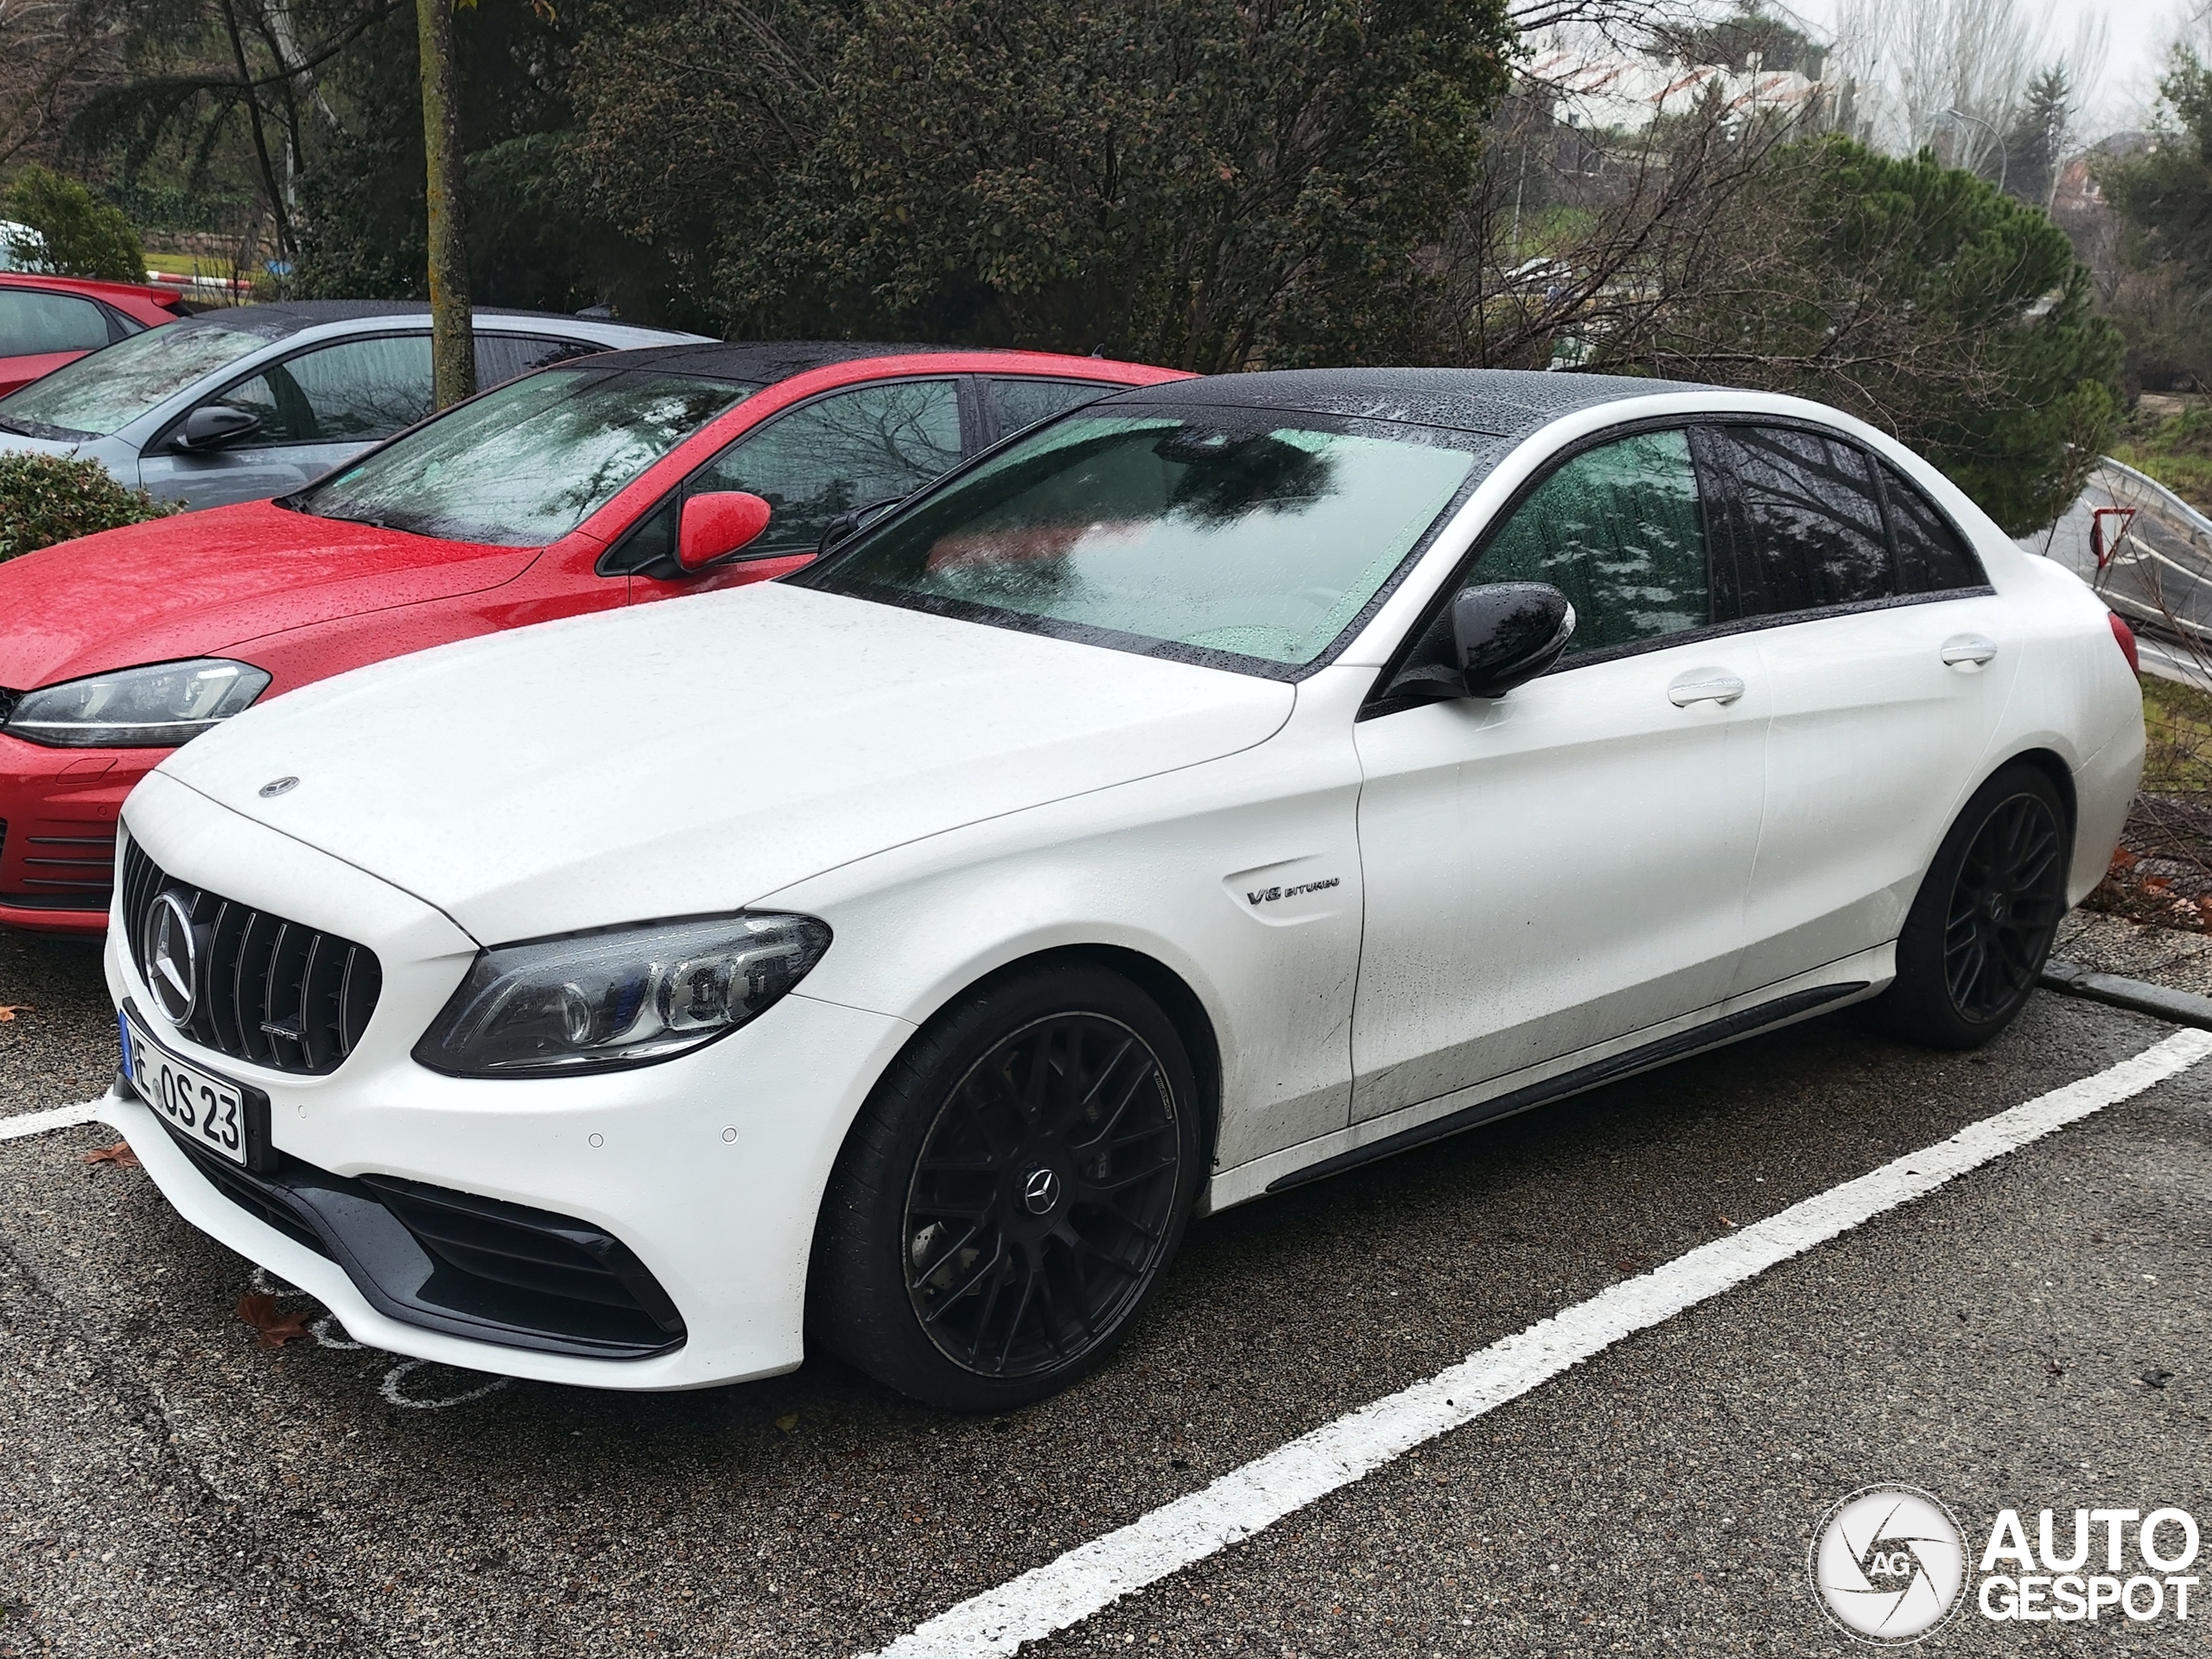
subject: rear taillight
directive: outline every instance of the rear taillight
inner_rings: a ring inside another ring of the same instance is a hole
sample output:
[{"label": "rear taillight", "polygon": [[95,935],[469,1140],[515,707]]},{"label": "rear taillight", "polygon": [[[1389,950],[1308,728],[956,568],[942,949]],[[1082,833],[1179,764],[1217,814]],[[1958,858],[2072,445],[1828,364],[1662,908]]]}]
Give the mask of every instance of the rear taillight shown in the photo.
[{"label": "rear taillight", "polygon": [[2116,613],[2107,613],[2113,633],[2133,674],[2139,680],[2141,673],[2136,638],[2128,624]]}]

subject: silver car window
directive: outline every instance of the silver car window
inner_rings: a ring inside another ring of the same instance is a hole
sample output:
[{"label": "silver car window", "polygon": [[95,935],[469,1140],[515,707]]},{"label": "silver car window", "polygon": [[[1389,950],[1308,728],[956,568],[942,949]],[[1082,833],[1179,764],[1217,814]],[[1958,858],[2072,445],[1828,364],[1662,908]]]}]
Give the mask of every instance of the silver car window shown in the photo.
[{"label": "silver car window", "polygon": [[67,365],[0,400],[0,423],[35,432],[45,429],[63,436],[103,436],[112,434],[200,381],[270,344],[266,330],[197,324],[188,327],[173,325],[145,331]]},{"label": "silver car window", "polygon": [[425,334],[349,340],[302,353],[228,388],[216,402],[250,411],[262,422],[254,442],[276,443],[366,442],[390,435],[429,416],[433,406],[429,336]]}]

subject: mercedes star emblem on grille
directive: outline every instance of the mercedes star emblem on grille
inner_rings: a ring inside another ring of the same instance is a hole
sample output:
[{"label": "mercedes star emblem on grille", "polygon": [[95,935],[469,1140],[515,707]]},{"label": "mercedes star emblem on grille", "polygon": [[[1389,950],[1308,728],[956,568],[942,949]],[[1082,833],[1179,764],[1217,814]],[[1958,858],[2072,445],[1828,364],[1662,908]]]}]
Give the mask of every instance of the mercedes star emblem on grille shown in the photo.
[{"label": "mercedes star emblem on grille", "polygon": [[198,944],[187,899],[174,889],[162,893],[148,912],[142,931],[140,958],[143,973],[158,1010],[173,1025],[181,1027],[191,1018],[196,1001]]}]

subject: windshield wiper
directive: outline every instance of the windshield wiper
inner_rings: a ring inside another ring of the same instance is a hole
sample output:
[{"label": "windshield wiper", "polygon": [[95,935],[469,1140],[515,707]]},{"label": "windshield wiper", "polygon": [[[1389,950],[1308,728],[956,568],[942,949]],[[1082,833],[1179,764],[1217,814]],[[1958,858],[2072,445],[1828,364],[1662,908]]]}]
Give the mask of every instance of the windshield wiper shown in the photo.
[{"label": "windshield wiper", "polygon": [[0,419],[0,429],[18,435],[30,436],[48,441],[69,442],[80,442],[96,435],[37,421],[13,421]]}]

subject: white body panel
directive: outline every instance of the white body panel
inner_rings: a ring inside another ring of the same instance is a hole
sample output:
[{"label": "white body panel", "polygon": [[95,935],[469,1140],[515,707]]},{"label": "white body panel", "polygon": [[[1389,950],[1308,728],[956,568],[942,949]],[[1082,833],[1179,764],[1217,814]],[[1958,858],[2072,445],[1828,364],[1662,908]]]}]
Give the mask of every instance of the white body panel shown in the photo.
[{"label": "white body panel", "polygon": [[[1758,843],[1768,695],[1758,681],[1756,642],[1745,635],[1652,651],[1542,677],[1497,701],[1452,700],[1359,723],[1356,738],[1366,783],[1359,813],[1369,899],[1356,1044],[1356,1118],[1370,1119],[1579,1049],[1607,1032],[1638,1029],[1714,1003],[1726,994],[1744,944],[1743,900]],[[1669,684],[1732,673],[1747,682],[1734,702],[1672,703]]]},{"label": "white body panel", "polygon": [[[219,1196],[124,1102],[111,1120],[153,1140],[147,1166],[193,1221],[322,1297],[365,1341],[469,1366],[602,1386],[673,1388],[756,1376],[798,1363],[809,1244],[830,1168],[855,1114],[907,1037],[982,976],[1046,950],[1103,950],[1180,983],[1203,1017],[1200,1069],[1218,1071],[1212,1205],[1243,1201],[1300,1170],[1666,1039],[1734,1035],[1718,1022],[1796,993],[1872,995],[1890,979],[1897,926],[1959,802],[2008,757],[2040,751],[2069,779],[2079,817],[2069,897],[2101,874],[2141,766],[2140,702],[2098,601],[2071,575],[2018,551],[1930,469],[1875,432],[1795,400],[1718,393],[1643,396],[1559,418],[1506,456],[1334,662],[1292,684],[775,586],[531,628],[378,665],[257,709],[179,752],[130,798],[125,823],[171,874],[375,947],[385,988],[359,1050],[327,1077],[264,1072],[177,1040],[188,1058],[268,1091],[277,1146],[335,1174],[391,1173],[586,1218],[629,1243],[678,1303],[690,1335],[680,1351],[641,1362],[563,1357],[467,1341],[383,1319],[330,1267]],[[1711,410],[1828,421],[1910,473],[1974,536],[1994,591],[1689,640],[1556,672],[1488,705],[1462,702],[1357,721],[1381,666],[1505,501],[1567,442],[1627,420]],[[830,924],[835,942],[798,990],[733,1036],[664,1065],[552,1080],[452,1078],[407,1056],[483,944],[744,906],[802,911]],[[1745,682],[1740,699],[1675,706],[1668,686],[1721,670]],[[108,932],[111,988],[145,1002],[120,926]],[[1999,650],[1970,672],[1940,662],[1944,642],[1973,632]],[[302,781],[272,801],[258,787],[283,774]]]}]

